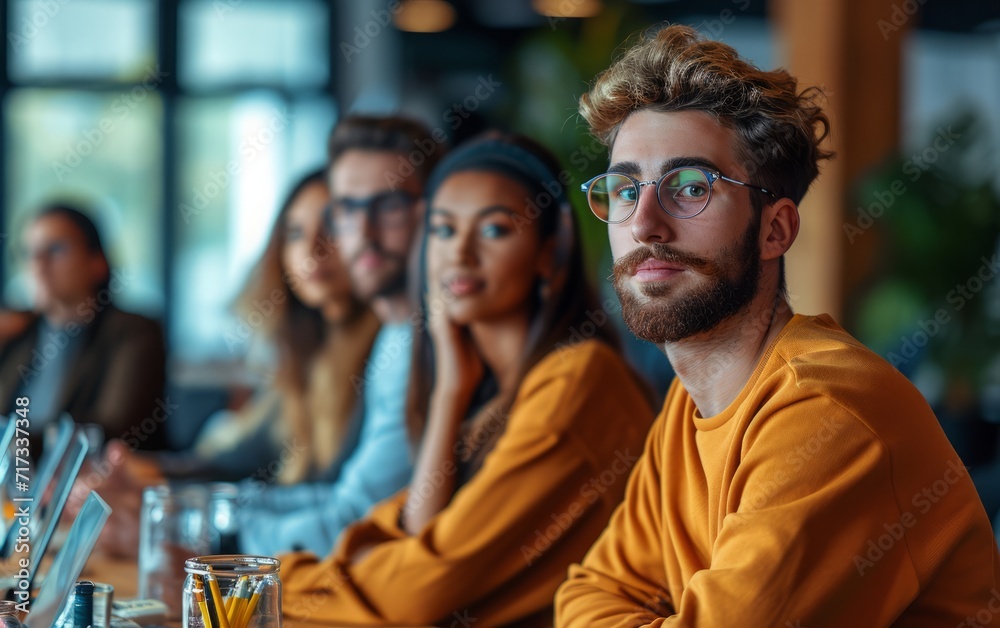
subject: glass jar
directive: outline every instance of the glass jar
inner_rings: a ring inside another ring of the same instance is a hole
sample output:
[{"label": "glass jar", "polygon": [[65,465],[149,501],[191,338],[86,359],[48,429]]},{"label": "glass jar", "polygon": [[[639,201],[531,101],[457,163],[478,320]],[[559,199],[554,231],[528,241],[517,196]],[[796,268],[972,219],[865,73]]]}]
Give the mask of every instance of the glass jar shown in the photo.
[{"label": "glass jar", "polygon": [[[277,628],[281,626],[281,585],[279,576],[280,562],[276,559],[268,557],[239,555],[215,555],[192,558],[186,561],[183,597],[183,627],[188,628],[216,628],[227,625],[231,628]],[[221,622],[218,618],[220,612],[225,614],[227,621]]]},{"label": "glass jar", "polygon": [[181,587],[185,560],[191,556],[217,554],[235,550],[238,521],[237,502],[238,491],[234,485],[220,484],[184,484],[147,487],[144,491],[140,523],[138,591],[139,598],[160,600],[168,606],[167,619],[176,620],[181,616]]},{"label": "glass jar", "polygon": [[23,628],[23,625],[19,619],[16,607],[15,602],[6,600],[2,600],[0,603],[0,628]]},{"label": "glass jar", "polygon": [[180,590],[183,579],[183,563],[191,555],[209,554],[205,494],[201,491],[163,485],[148,487],[144,490],[140,522],[138,569],[138,596],[142,599],[155,599],[164,602],[168,606],[167,619],[177,619],[180,615]]}]

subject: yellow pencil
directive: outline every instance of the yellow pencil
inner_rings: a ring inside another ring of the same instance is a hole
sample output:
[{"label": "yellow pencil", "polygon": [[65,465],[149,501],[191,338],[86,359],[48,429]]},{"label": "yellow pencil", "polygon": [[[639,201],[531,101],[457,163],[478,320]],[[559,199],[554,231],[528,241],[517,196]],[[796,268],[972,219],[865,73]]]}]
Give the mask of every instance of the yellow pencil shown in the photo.
[{"label": "yellow pencil", "polygon": [[205,628],[213,628],[213,626],[205,598],[203,585],[199,576],[195,574],[192,576],[194,587],[192,591],[195,601],[200,610]]},{"label": "yellow pencil", "polygon": [[226,602],[226,608],[227,620],[232,625],[236,618],[236,609],[238,605],[240,595],[247,583],[248,579],[248,575],[241,575],[231,590],[230,595]]},{"label": "yellow pencil", "polygon": [[245,628],[249,625],[257,606],[265,585],[266,580],[262,577],[255,588],[247,606],[242,615],[240,623],[236,628]]},{"label": "yellow pencil", "polygon": [[248,577],[244,584],[239,596],[236,600],[233,610],[233,620],[230,624],[231,628],[242,628],[243,624],[243,614],[246,612],[247,606],[250,602],[251,593],[253,593],[253,579]]},{"label": "yellow pencil", "polygon": [[211,568],[209,568],[209,574],[205,577],[205,581],[209,584],[208,592],[211,598],[213,608],[218,619],[219,628],[230,628],[222,595],[218,583],[217,579],[211,572]]}]

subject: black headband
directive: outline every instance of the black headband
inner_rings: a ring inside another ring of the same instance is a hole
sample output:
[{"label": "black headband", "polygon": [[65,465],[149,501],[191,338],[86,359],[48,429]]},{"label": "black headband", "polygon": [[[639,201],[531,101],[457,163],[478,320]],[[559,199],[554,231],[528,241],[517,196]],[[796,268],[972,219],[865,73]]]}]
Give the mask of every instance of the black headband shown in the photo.
[{"label": "black headband", "polygon": [[[525,149],[502,140],[486,139],[457,148],[446,156],[434,170],[425,188],[426,197],[429,201],[446,178],[456,172],[472,170],[480,170],[500,172],[526,185],[529,190],[540,189],[551,196],[557,212],[554,236],[556,240],[555,259],[556,274],[550,279],[551,286],[560,286],[565,280],[566,264],[575,245],[575,229],[573,221],[573,211],[564,187],[555,174],[543,161]],[[421,248],[420,273],[426,273],[426,237]],[[425,212],[425,220],[429,220],[430,212]]]},{"label": "black headband", "polygon": [[447,177],[459,171],[476,170],[496,171],[506,175],[523,184],[529,189],[541,188],[550,194],[556,189],[553,199],[560,208],[569,209],[569,205],[564,188],[556,175],[537,157],[528,151],[516,145],[502,141],[489,139],[475,142],[457,149],[448,154],[435,169],[430,178],[426,187],[426,196],[429,200]]}]

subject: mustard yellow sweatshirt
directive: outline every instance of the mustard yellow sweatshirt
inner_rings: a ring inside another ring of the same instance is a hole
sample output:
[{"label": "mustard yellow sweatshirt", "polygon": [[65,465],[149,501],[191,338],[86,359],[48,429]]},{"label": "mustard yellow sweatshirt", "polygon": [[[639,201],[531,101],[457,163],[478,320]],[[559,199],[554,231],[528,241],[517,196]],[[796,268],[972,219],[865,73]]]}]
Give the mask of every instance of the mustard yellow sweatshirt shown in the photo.
[{"label": "mustard yellow sweatshirt", "polygon": [[[396,625],[495,626],[512,622],[522,625],[552,625],[552,599],[570,564],[580,560],[607,524],[612,511],[623,498],[627,477],[639,455],[654,414],[634,376],[619,355],[603,343],[591,340],[552,352],[528,372],[519,389],[504,432],[475,475],[455,493],[450,503],[418,534],[410,537],[398,523],[406,491],[374,507],[367,519],[347,529],[333,554],[322,562],[309,553],[282,557],[283,611],[287,617],[334,625]],[[353,562],[355,550],[374,545],[369,554]]]},{"label": "mustard yellow sweatshirt", "polygon": [[567,627],[634,626],[860,627],[890,625],[940,627],[1000,625],[1000,559],[990,523],[967,472],[921,395],[902,375],[836,325],[831,318],[796,315],[776,339],[737,398],[719,415],[702,419],[682,385],[675,380],[630,481],[624,502],[581,565],[572,567],[556,598],[557,625]]}]

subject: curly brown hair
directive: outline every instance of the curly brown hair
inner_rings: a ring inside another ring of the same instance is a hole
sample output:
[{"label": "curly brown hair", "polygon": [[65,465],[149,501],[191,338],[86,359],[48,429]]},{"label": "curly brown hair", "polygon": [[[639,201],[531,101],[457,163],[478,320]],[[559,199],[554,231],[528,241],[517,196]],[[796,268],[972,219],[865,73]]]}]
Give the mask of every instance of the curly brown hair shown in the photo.
[{"label": "curly brown hair", "polygon": [[[799,92],[796,79],[785,70],[763,71],[744,59],[731,46],[703,38],[694,28],[672,24],[631,47],[596,80],[590,91],[580,98],[579,110],[598,139],[611,148],[623,121],[635,111],[647,109],[657,111],[701,110],[711,114],[725,127],[732,129],[738,137],[737,156],[755,183],[798,204],[819,173],[819,161],[833,157],[833,153],[820,147],[829,133],[831,124],[819,105],[825,94],[818,87],[811,87]],[[762,192],[751,195],[754,208],[761,209],[766,201]]]}]

